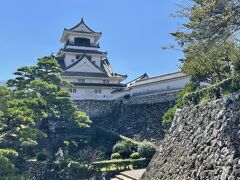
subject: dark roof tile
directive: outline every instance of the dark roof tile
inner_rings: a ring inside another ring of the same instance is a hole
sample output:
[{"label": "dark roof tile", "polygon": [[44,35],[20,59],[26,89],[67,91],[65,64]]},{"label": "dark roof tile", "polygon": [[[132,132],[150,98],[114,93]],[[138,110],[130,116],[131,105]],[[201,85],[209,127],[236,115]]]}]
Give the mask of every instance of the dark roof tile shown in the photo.
[{"label": "dark roof tile", "polygon": [[95,50],[89,50],[77,49],[65,48],[67,49],[62,49],[59,51],[66,52],[80,53],[85,54],[83,53],[88,54],[86,53],[91,54],[106,54],[106,52],[103,52]]}]

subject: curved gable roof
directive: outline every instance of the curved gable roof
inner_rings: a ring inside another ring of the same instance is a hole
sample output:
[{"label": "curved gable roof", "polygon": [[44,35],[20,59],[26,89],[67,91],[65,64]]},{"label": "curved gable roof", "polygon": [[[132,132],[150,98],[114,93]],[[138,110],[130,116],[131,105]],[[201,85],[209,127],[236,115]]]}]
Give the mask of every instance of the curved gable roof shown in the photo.
[{"label": "curved gable roof", "polygon": [[104,71],[91,61],[87,55],[85,53],[82,57],[67,67],[65,69],[66,72],[68,70],[75,66],[85,58],[89,61],[91,65],[100,71],[101,73],[106,74]]},{"label": "curved gable roof", "polygon": [[74,30],[80,26],[83,25],[85,25],[83,26],[91,32],[94,33],[96,32],[94,31],[89,27],[86,25],[82,17],[80,22],[81,23],[79,23],[73,27],[69,29],[66,30]]}]

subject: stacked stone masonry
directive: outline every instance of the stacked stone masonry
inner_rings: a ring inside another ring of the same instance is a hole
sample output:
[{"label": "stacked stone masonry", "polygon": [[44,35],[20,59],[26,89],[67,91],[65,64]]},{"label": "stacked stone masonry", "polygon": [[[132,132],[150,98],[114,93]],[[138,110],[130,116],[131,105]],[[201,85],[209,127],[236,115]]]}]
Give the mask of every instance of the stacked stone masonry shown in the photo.
[{"label": "stacked stone masonry", "polygon": [[215,101],[200,105],[186,108],[177,112],[170,130],[169,136],[165,137],[157,152],[153,158],[142,178],[144,180],[189,180],[236,180],[240,179],[240,93],[236,93]]},{"label": "stacked stone masonry", "polygon": [[80,101],[75,101],[79,109],[87,114],[93,121],[97,125],[102,126],[113,131],[131,138],[142,140],[146,139],[154,141],[158,141],[163,138],[164,133],[161,124],[161,120],[163,115],[166,110],[174,105],[176,99],[177,91],[173,91],[169,92],[165,92],[153,94],[137,96],[125,98],[118,99],[113,101],[86,101],[88,100]]}]

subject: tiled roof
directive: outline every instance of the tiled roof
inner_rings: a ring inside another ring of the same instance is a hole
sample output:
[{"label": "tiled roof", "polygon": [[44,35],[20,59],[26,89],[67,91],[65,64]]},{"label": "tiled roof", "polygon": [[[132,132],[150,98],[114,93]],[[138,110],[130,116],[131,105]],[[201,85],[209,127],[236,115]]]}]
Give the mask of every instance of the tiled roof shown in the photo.
[{"label": "tiled roof", "polygon": [[98,73],[84,72],[77,72],[65,71],[61,74],[64,76],[79,76],[94,77],[108,77],[106,74],[102,73]]},{"label": "tiled roof", "polygon": [[78,86],[95,86],[110,87],[124,87],[127,85],[123,84],[109,84],[95,83],[72,83],[73,85]]},{"label": "tiled roof", "polygon": [[81,58],[69,66],[67,67],[65,66],[64,59],[63,57],[57,57],[57,60],[61,68],[64,72],[61,74],[64,76],[78,76],[101,77],[112,77],[127,78],[127,75],[123,75],[116,73],[114,73],[112,69],[108,60],[106,59],[101,60],[101,66],[99,67],[95,64],[89,59],[88,60],[97,68],[103,72],[104,73],[100,73],[82,72],[77,72],[65,71],[68,69],[74,66],[75,65],[85,57],[87,57],[88,58],[86,54],[83,54],[83,56],[81,56]]},{"label": "tiled roof", "polygon": [[103,68],[103,69],[109,77],[122,77],[126,78],[127,76],[128,75],[123,75],[115,73],[113,71],[107,58],[106,58],[102,60],[101,61],[101,68]]},{"label": "tiled roof", "polygon": [[66,52],[81,53],[82,53],[85,54],[83,53],[88,54],[106,54],[106,52],[103,52],[95,50],[87,50],[79,49],[65,48],[67,49],[62,49],[59,51]]},{"label": "tiled roof", "polygon": [[131,85],[132,85],[132,84],[144,79],[149,79],[149,75],[148,77],[147,73],[144,73],[144,74],[131,81],[126,84]]},{"label": "tiled roof", "polygon": [[94,31],[86,25],[82,17],[80,22],[81,23],[79,23],[75,26],[69,29],[66,30],[73,30],[82,24],[84,24],[84,26],[86,26],[88,30],[92,32],[92,33],[96,32]]}]

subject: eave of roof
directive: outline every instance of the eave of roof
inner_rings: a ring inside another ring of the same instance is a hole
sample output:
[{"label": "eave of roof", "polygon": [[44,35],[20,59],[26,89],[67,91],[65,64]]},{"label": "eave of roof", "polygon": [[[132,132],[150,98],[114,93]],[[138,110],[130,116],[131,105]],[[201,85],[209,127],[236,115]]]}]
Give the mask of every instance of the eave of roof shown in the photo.
[{"label": "eave of roof", "polygon": [[[150,79],[138,81],[139,82],[141,83],[136,83],[131,85],[131,86],[128,87],[131,88],[142,86],[145,86],[151,84],[156,84],[165,82],[169,82],[175,80],[177,80],[189,77],[188,75],[182,75],[184,76],[180,76],[166,79],[159,80],[150,82],[147,81]],[[156,77],[151,78],[153,79]]]},{"label": "eave of roof", "polygon": [[140,76],[129,82],[126,84],[131,84],[131,83],[139,81],[145,78],[149,78],[150,77],[146,74],[148,73],[144,73],[144,74]]},{"label": "eave of roof", "polygon": [[90,77],[109,77],[104,73],[98,73],[84,72],[78,72],[64,71],[62,74],[62,76],[75,76]]},{"label": "eave of roof", "polygon": [[107,74],[110,76],[114,77],[118,77],[125,78],[126,80],[127,76],[128,75],[123,75],[116,73],[114,73],[107,58],[103,59],[101,61],[101,66],[106,73]]},{"label": "eave of roof", "polygon": [[89,34],[98,35],[102,35],[102,32],[92,32],[78,31],[69,29],[65,28],[64,27],[64,31],[67,32],[80,33]]},{"label": "eave of roof", "polygon": [[96,83],[70,83],[76,86],[95,86],[110,87],[126,87],[126,85],[124,84],[110,84]]},{"label": "eave of roof", "polygon": [[88,50],[76,49],[69,48],[65,49],[62,49],[59,51],[64,52],[76,53],[89,54],[107,54],[107,52],[103,52],[95,50]]},{"label": "eave of roof", "polygon": [[83,26],[86,26],[88,30],[94,33],[96,32],[94,31],[89,27],[86,25],[82,17],[81,20],[78,24],[73,27],[67,30],[73,30],[79,26],[83,24],[85,25]]}]

